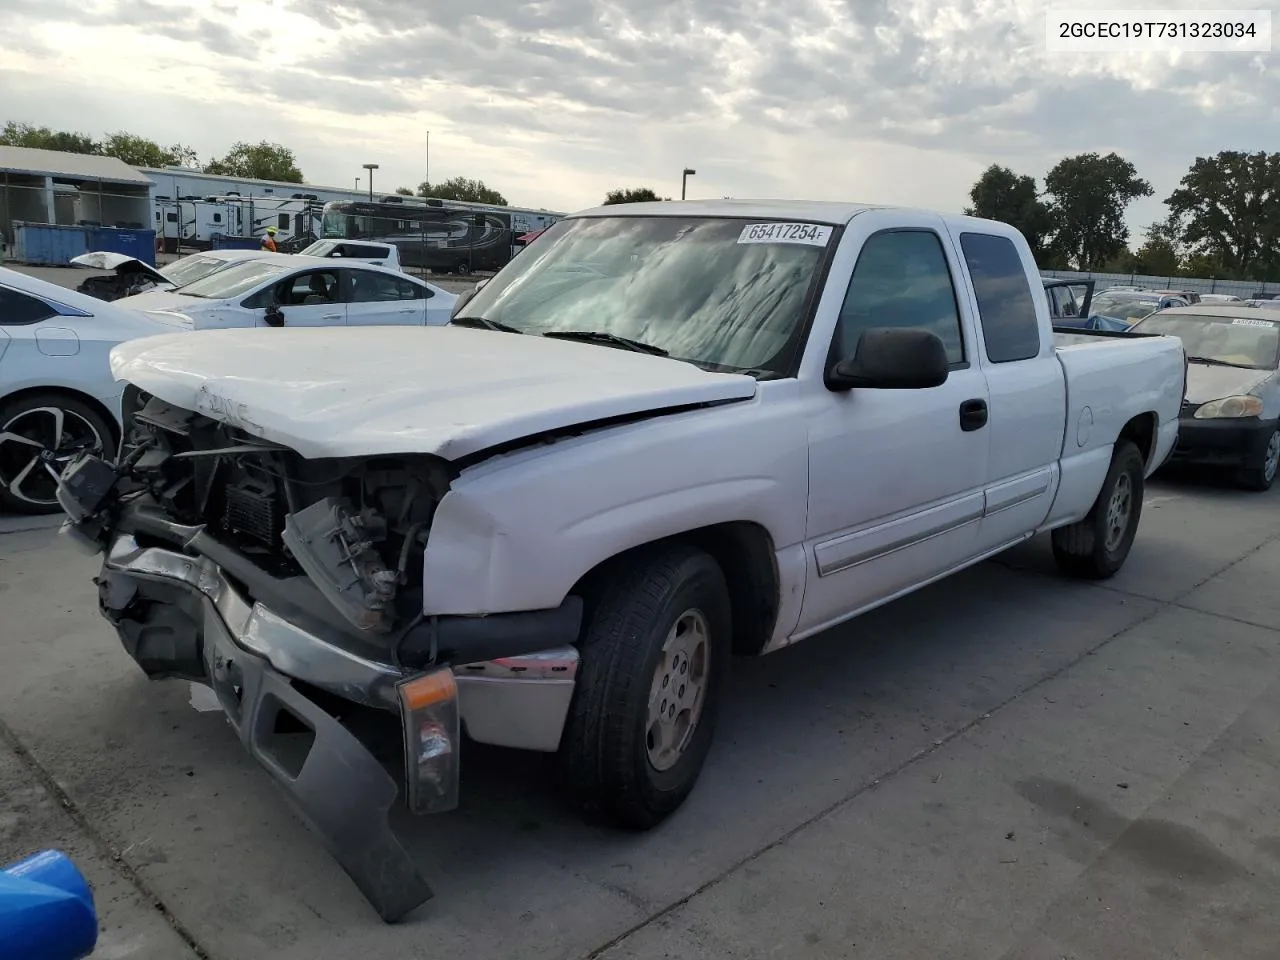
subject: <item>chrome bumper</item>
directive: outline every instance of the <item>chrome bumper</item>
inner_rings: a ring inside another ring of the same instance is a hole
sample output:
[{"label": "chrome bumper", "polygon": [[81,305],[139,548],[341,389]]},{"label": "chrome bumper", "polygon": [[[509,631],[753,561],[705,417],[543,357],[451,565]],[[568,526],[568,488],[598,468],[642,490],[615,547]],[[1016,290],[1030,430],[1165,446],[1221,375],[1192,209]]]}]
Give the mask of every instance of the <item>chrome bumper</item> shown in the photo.
[{"label": "chrome bumper", "polygon": [[[183,663],[183,668],[167,674],[196,677],[210,686],[245,748],[278,782],[294,807],[386,923],[398,920],[432,896],[431,888],[390,828],[387,818],[401,788],[374,755],[352,732],[291,681],[298,681],[359,704],[399,712],[395,683],[412,674],[392,664],[365,657],[315,635],[242,595],[212,560],[161,548],[140,546],[131,534],[117,534],[109,543],[98,580],[102,610],[109,616],[123,612],[149,581],[170,591],[159,610],[180,615],[160,619],[159,656],[149,657],[151,641],[133,637],[118,619],[117,630],[130,653],[154,675],[166,675],[165,663]],[[572,647],[454,667],[461,721],[474,740],[547,752],[557,748],[574,687],[579,654]],[[312,734],[310,743],[299,750],[277,731],[283,714],[289,714]]]},{"label": "chrome bumper", "polygon": [[[139,546],[133,536],[121,533],[112,540],[106,552],[103,570],[127,578],[114,589],[128,591],[127,577],[183,585],[206,599],[236,647],[261,659],[278,673],[359,704],[390,710],[398,709],[394,685],[408,674],[396,666],[361,656],[312,634],[258,603],[252,603],[240,594],[210,559],[192,557],[164,548]],[[480,743],[554,753],[558,746],[574,687],[579,658],[576,648],[566,647],[528,655],[455,666],[461,720],[469,736]]]}]

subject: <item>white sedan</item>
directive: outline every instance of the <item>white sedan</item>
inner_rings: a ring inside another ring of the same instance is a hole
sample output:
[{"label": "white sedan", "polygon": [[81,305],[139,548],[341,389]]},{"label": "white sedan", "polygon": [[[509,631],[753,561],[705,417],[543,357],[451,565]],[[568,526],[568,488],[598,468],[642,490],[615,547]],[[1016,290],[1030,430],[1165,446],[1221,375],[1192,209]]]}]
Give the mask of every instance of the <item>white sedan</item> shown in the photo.
[{"label": "white sedan", "polygon": [[113,454],[119,439],[123,385],[112,378],[108,360],[109,351],[120,342],[144,336],[174,331],[175,327],[80,293],[0,267],[0,508],[27,513],[57,513],[56,479],[64,465],[83,448]]},{"label": "white sedan", "polygon": [[454,294],[396,270],[365,263],[322,261],[310,256],[278,255],[229,267],[173,291],[152,291],[121,299],[116,304],[198,329],[270,326],[444,325],[448,322],[457,298]]},{"label": "white sedan", "polygon": [[89,277],[75,289],[103,300],[113,300],[152,290],[168,290],[180,287],[233,265],[251,260],[278,256],[273,252],[261,250],[222,250],[204,252],[188,255],[157,269],[132,256],[111,251],[96,251],[74,257],[69,262],[75,266],[114,272],[108,275]]}]

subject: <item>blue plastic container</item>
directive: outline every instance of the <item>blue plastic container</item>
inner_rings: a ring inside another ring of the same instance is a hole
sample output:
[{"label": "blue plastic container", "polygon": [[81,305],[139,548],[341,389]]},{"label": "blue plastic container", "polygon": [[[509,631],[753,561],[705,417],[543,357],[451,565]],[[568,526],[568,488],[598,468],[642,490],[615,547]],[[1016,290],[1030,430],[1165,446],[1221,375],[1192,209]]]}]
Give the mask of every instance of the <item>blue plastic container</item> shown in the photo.
[{"label": "blue plastic container", "polygon": [[81,960],[92,952],[97,942],[98,924],[92,893],[86,879],[66,855],[56,850],[46,850],[0,870],[0,957],[27,960]]}]

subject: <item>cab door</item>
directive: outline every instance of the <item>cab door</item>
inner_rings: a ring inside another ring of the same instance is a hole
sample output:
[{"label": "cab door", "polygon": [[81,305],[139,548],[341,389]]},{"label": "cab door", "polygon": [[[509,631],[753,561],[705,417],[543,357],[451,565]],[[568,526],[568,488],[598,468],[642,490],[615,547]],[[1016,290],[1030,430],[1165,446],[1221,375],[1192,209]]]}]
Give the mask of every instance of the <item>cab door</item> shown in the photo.
[{"label": "cab door", "polygon": [[953,246],[965,265],[965,295],[976,318],[981,347],[978,357],[990,390],[989,468],[984,491],[984,516],[978,538],[979,550],[986,554],[1026,538],[1047,519],[1058,485],[1066,415],[1066,378],[1051,337],[1047,335],[1047,306],[1041,289],[1033,289],[1032,278],[1040,286],[1029,249],[996,230],[966,229],[952,235]]},{"label": "cab door", "polygon": [[957,280],[960,268],[939,216],[895,211],[890,215],[870,211],[852,219],[842,242],[860,246],[830,344],[826,365],[856,356],[860,335],[870,327],[916,327],[936,333],[947,348],[950,369],[947,381],[934,388],[828,390],[820,376],[805,381],[812,392],[809,431],[809,515],[807,542],[810,564],[797,634],[811,634],[955,568],[974,555],[983,508],[983,488],[988,472],[987,386],[982,370],[972,357],[973,342]]}]

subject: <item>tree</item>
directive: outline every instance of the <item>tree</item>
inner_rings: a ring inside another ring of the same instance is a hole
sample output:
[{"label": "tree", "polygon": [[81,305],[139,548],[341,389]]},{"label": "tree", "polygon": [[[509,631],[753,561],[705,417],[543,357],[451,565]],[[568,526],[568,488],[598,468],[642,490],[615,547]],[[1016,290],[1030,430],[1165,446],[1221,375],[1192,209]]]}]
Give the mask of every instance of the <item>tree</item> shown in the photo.
[{"label": "tree", "polygon": [[401,196],[409,196],[411,197],[415,195],[412,190],[408,188],[402,186],[396,188],[395,193]]},{"label": "tree", "polygon": [[659,201],[665,199],[658,196],[653,189],[646,187],[620,189],[608,191],[602,205],[609,205],[627,203]]},{"label": "tree", "polygon": [[86,134],[75,132],[55,131],[48,127],[38,127],[31,124],[13,121],[7,121],[0,133],[0,145],[24,147],[84,154],[93,154],[99,152],[99,144]]},{"label": "tree", "polygon": [[1180,239],[1182,228],[1175,214],[1165,220],[1152,223],[1146,230],[1146,240],[1133,257],[1133,272],[1153,276],[1172,276],[1178,273],[1182,266],[1183,253]]},{"label": "tree", "polygon": [[1011,169],[993,164],[976,181],[969,194],[973,206],[964,211],[966,215],[1002,221],[1019,229],[1026,238],[1037,260],[1043,260],[1044,248],[1052,227],[1048,205],[1039,198],[1035,179],[1030,176],[1015,174]]},{"label": "tree", "polygon": [[1049,208],[1054,227],[1050,245],[1055,253],[1080,270],[1095,270],[1124,251],[1130,233],[1124,221],[1125,210],[1133,200],[1154,194],[1150,183],[1138,177],[1134,165],[1113,152],[1105,156],[1089,153],[1065,158],[1053,167],[1045,177],[1045,189],[1052,199]]},{"label": "tree", "polygon": [[1262,280],[1274,275],[1280,265],[1280,153],[1223,151],[1212,157],[1197,157],[1166,202],[1173,214],[1187,222],[1180,235],[1191,253],[1219,266],[1217,275]]},{"label": "tree", "polygon": [[302,184],[304,177],[297,165],[293,151],[281,145],[263,141],[256,144],[236,141],[224,157],[212,159],[204,168],[205,173],[251,179],[260,179]]},{"label": "tree", "polygon": [[115,157],[135,167],[160,167],[175,165],[194,167],[198,165],[197,155],[193,148],[180,144],[165,148],[155,142],[143,137],[121,131],[108,135],[100,145],[99,151],[102,155]]},{"label": "tree", "polygon": [[425,181],[419,185],[418,195],[422,197],[505,206],[509,203],[499,192],[487,186],[481,181],[458,176],[436,184]]}]

